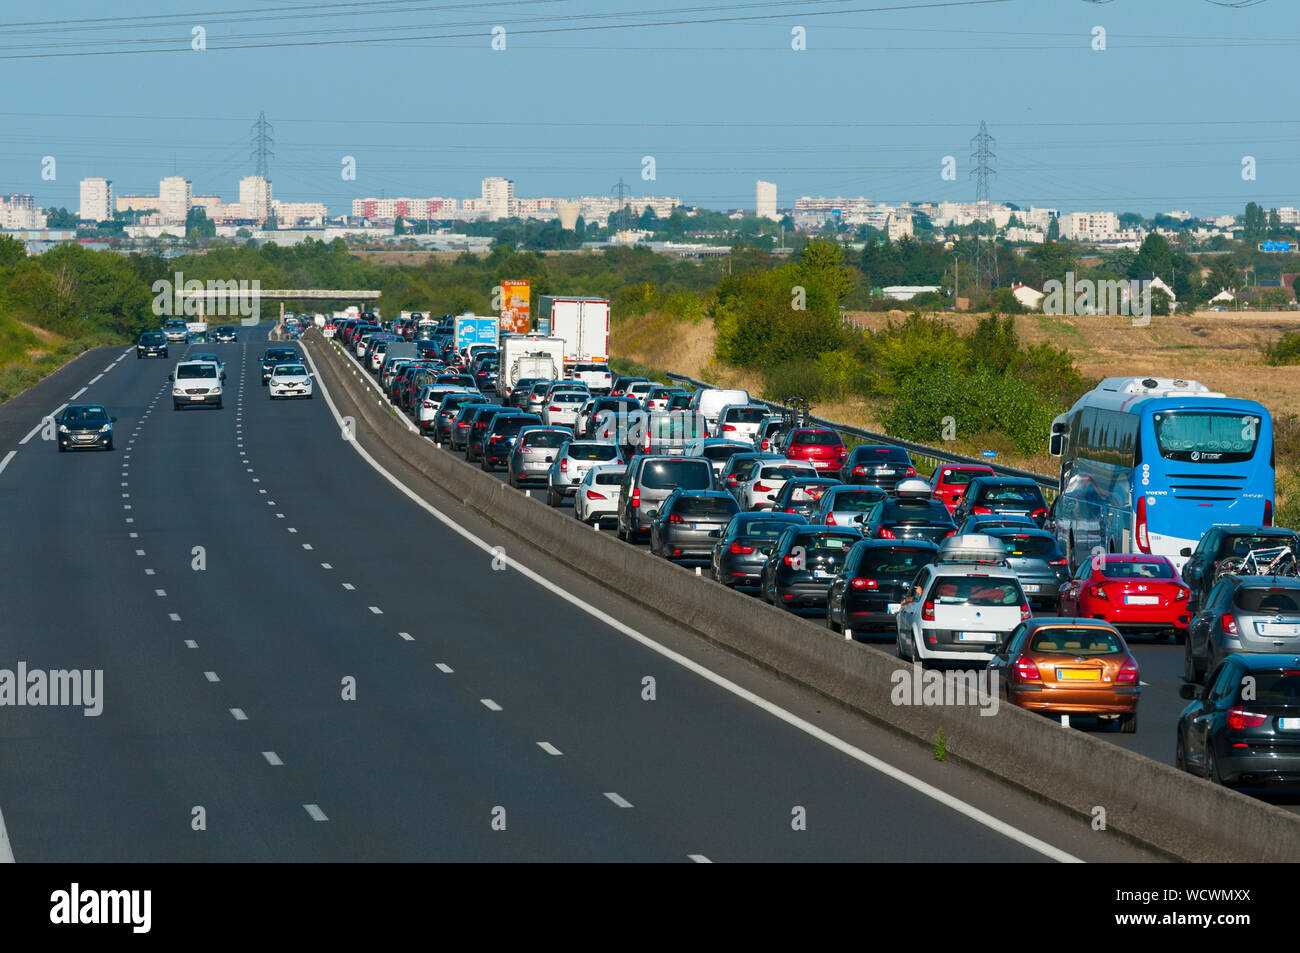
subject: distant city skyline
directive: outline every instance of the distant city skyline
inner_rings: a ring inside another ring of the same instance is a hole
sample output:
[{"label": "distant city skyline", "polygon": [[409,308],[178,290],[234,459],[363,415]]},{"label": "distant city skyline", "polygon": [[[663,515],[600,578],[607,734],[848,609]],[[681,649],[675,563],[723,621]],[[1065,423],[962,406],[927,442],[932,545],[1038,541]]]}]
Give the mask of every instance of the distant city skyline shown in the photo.
[{"label": "distant city skyline", "polygon": [[[995,139],[992,199],[1016,204],[1155,213],[1175,207],[1206,216],[1300,203],[1300,118],[1294,114],[1277,66],[1300,41],[1299,5],[1276,1],[1239,9],[1204,2],[1039,0],[934,5],[896,0],[856,13],[833,0],[728,5],[719,0],[679,13],[668,3],[637,10],[636,22],[592,0],[440,6],[300,4],[233,16],[199,0],[121,0],[107,30],[97,1],[68,0],[0,48],[0,79],[11,92],[1,113],[7,148],[0,153],[0,193],[31,193],[42,206],[77,209],[82,178],[109,177],[117,194],[145,194],[168,174],[189,178],[196,193],[230,195],[235,183],[257,171],[252,124],[263,111],[272,128],[267,170],[279,196],[345,213],[356,196],[472,196],[485,175],[512,180],[519,196],[610,195],[621,180],[636,193],[680,196],[684,203],[717,209],[754,207],[756,180],[773,182],[782,196],[868,196],[885,202],[973,200],[969,141],[984,120]],[[190,18],[205,30],[202,48],[192,47]]]}]

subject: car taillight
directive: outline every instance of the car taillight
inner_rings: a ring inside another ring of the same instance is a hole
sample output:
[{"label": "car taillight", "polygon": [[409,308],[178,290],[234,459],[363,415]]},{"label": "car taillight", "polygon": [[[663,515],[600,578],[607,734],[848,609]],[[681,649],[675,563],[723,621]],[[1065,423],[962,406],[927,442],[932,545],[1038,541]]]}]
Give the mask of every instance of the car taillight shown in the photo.
[{"label": "car taillight", "polygon": [[1089,587],[1089,594],[1095,598],[1102,599],[1108,599],[1103,584],[1097,584]]},{"label": "car taillight", "polygon": [[1137,683],[1139,680],[1139,669],[1136,659],[1130,656],[1125,661],[1121,667],[1116,677],[1116,683]]},{"label": "car taillight", "polygon": [[466,422],[458,422],[457,426],[460,429],[468,429],[470,426],[470,424]]},{"label": "car taillight", "polygon": [[568,462],[568,457],[560,459],[560,470],[563,472],[567,472]]},{"label": "car taillight", "polygon": [[850,584],[852,588],[860,590],[876,590],[879,588],[876,579],[864,578],[859,577],[851,580]]},{"label": "car taillight", "polygon": [[554,413],[555,412],[561,412],[561,407],[553,405],[549,407],[549,411]]},{"label": "car taillight", "polygon": [[423,402],[423,407],[426,409],[433,409],[433,404],[428,401]]},{"label": "car taillight", "polygon": [[735,475],[729,475],[726,481],[727,485],[733,487],[738,485],[737,479]]},{"label": "car taillight", "polygon": [[1239,632],[1237,624],[1233,615],[1229,613],[1223,613],[1220,617],[1220,626],[1226,634],[1237,636]]},{"label": "car taillight", "polygon": [[1146,512],[1146,496],[1139,496],[1136,511],[1136,536],[1139,549],[1144,553],[1150,553]]},{"label": "car taillight", "polygon": [[852,472],[854,476],[861,475],[866,475],[866,467],[858,465],[854,467]]},{"label": "car taillight", "polygon": [[990,515],[992,511],[988,507],[980,505],[972,506],[972,513],[976,515]]},{"label": "car taillight", "polygon": [[827,514],[825,521],[826,525],[838,525],[836,521],[832,512]]},{"label": "car taillight", "polygon": [[934,604],[932,601],[927,601],[923,604],[922,611],[922,617],[924,621],[935,621]]},{"label": "car taillight", "polygon": [[792,555],[788,555],[783,557],[783,561],[786,566],[796,569],[803,569],[803,558]]},{"label": "car taillight", "polygon": [[733,542],[728,549],[728,553],[735,555],[746,555],[751,554],[755,551],[755,547],[743,545],[737,542]]},{"label": "car taillight", "polygon": [[734,425],[728,424],[724,424],[722,428],[722,432],[734,432],[738,429]]},{"label": "car taillight", "polygon": [[1016,660],[1013,666],[1014,675],[1020,680],[1025,681],[1041,681],[1041,677],[1037,665],[1029,658],[1022,654]]},{"label": "car taillight", "polygon": [[680,523],[684,522],[681,516],[676,513],[669,514],[668,522],[673,523]]},{"label": "car taillight", "polygon": [[950,530],[945,533],[944,538],[946,539],[956,534],[957,530],[955,528]]},{"label": "car taillight", "polygon": [[887,527],[882,526],[877,529],[877,537],[883,539],[895,539],[896,537],[895,533]]},{"label": "car taillight", "polygon": [[526,445],[521,445],[516,448],[520,454],[531,454],[532,451],[530,447]]},{"label": "car taillight", "polygon": [[916,471],[914,467],[909,466],[905,472],[905,477],[913,477],[916,475]]},{"label": "car taillight", "polygon": [[1185,601],[1189,599],[1190,591],[1188,588],[1180,587],[1177,592],[1174,598],[1174,601]]},{"label": "car taillight", "polygon": [[593,499],[606,500],[606,496],[594,490],[587,490],[586,495],[589,500]]},{"label": "car taillight", "polygon": [[1020,607],[1020,618],[1022,622],[1027,621],[1031,616],[1031,611],[1030,607],[1027,603],[1023,603]]},{"label": "car taillight", "polygon": [[640,498],[640,492],[639,488],[635,488],[634,487],[630,503],[631,508],[639,508]]},{"label": "car taillight", "polygon": [[1036,519],[1047,516],[1048,511],[1046,507],[1041,507],[1031,511],[1031,518]]},{"label": "car taillight", "polygon": [[756,482],[753,487],[753,490],[759,492],[770,492],[772,488],[767,486],[760,482]]},{"label": "car taillight", "polygon": [[1262,526],[1273,526],[1273,505],[1272,500],[1265,500]]},{"label": "car taillight", "polygon": [[1233,708],[1227,712],[1227,724],[1230,730],[1241,730],[1245,728],[1258,727],[1262,726],[1267,719],[1267,715],[1263,714],[1253,713],[1241,708]]},{"label": "car taillight", "polygon": [[1060,559],[1050,560],[1048,562],[1050,566],[1057,567],[1062,567],[1067,565],[1067,560],[1063,558]]}]

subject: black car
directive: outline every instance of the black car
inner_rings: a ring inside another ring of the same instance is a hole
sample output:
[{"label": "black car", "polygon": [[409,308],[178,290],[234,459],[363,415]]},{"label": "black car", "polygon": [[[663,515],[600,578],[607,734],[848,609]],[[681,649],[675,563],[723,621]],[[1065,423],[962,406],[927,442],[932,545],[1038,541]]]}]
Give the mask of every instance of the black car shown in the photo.
[{"label": "black car", "polygon": [[498,413],[505,411],[519,413],[512,408],[508,408],[497,404],[488,404],[478,409],[473,416],[471,426],[468,431],[465,452],[467,462],[476,462],[482,450],[482,442],[493,417]]},{"label": "black car", "polygon": [[1221,563],[1226,560],[1238,560],[1254,549],[1265,549],[1300,544],[1300,535],[1293,529],[1245,525],[1215,526],[1204,534],[1195,550],[1183,549],[1180,555],[1190,557],[1183,567],[1181,574],[1184,582],[1190,589],[1189,609],[1193,612],[1199,611],[1214,585]]},{"label": "black car", "polygon": [[925,540],[937,544],[956,533],[956,524],[943,503],[929,498],[888,498],[877,503],[862,520],[862,534],[868,538],[918,540]]},{"label": "black car", "polygon": [[793,478],[785,482],[773,503],[772,511],[801,515],[810,522],[814,513],[818,510],[824,493],[833,486],[841,485],[841,481],[833,478]]},{"label": "black car", "polygon": [[539,426],[542,422],[540,417],[534,414],[525,414],[512,409],[506,409],[492,416],[484,431],[479,450],[481,458],[481,468],[488,472],[493,472],[497,466],[506,466],[521,429],[526,426]]},{"label": "black car", "polygon": [[1252,655],[1235,654],[1224,657],[1210,673],[1207,685],[1181,684],[1180,695],[1191,702],[1178,718],[1174,766],[1220,784],[1300,789],[1300,659],[1293,655],[1264,654]]},{"label": "black car", "polygon": [[117,418],[109,415],[108,411],[101,405],[76,404],[66,407],[54,420],[56,427],[57,447],[60,452],[78,448],[113,450],[113,424]]},{"label": "black car", "polygon": [[811,606],[824,607],[831,582],[839,572],[848,553],[862,537],[856,530],[840,529],[822,526],[806,526],[787,529],[779,538],[762,569],[759,582],[760,594],[765,601],[790,608]]},{"label": "black car", "polygon": [[780,512],[771,513],[754,511],[736,513],[719,539],[715,542],[712,552],[712,574],[715,580],[728,587],[756,584],[770,551],[781,534],[792,525],[806,525],[807,521],[800,515]]},{"label": "black car", "polygon": [[938,560],[938,546],[931,542],[916,539],[904,542],[879,539],[865,539],[852,546],[839,573],[831,582],[827,599],[827,622],[831,631],[842,632],[847,639],[865,631],[887,630],[891,640],[896,637],[896,612],[908,593],[909,586],[923,567]]},{"label": "black car", "polygon": [[215,341],[218,343],[230,343],[237,342],[237,331],[235,327],[231,326],[224,326],[216,329],[215,334]]},{"label": "black car", "polygon": [[916,476],[916,470],[908,452],[904,448],[888,445],[860,445],[851,450],[841,466],[839,479],[846,484],[876,486],[891,492],[899,481]]},{"label": "black car", "polygon": [[673,560],[703,558],[711,554],[715,541],[722,536],[731,520],[739,511],[739,505],[731,494],[717,490],[677,490],[673,491],[660,507],[651,525],[650,548],[652,553]]},{"label": "black car", "polygon": [[136,347],[136,359],[141,359],[145,357],[168,357],[168,345],[166,336],[161,332],[143,332],[138,337]]},{"label": "black car", "polygon": [[1070,577],[1066,559],[1058,540],[1045,530],[1027,527],[990,527],[982,531],[984,535],[1000,539],[1007,548],[1006,562],[1009,568],[1016,572],[1027,599],[1035,611],[1043,610],[1048,614],[1054,614],[1058,604],[1059,589]]},{"label": "black car", "polygon": [[959,524],[970,516],[1017,514],[1028,515],[1038,528],[1042,528],[1049,512],[1040,487],[1036,481],[1026,478],[980,476],[973,479],[960,498],[952,515]]},{"label": "black car", "polygon": [[303,363],[302,357],[295,348],[281,347],[270,347],[265,350],[261,360],[261,379],[262,387],[266,385],[276,364],[287,363]]}]

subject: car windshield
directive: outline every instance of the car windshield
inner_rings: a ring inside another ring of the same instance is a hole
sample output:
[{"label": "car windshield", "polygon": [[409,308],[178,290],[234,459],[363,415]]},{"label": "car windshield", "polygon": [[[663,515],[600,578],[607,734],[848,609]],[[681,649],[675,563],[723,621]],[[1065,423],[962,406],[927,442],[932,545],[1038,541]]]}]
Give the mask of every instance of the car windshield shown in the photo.
[{"label": "car windshield", "polygon": [[529,447],[556,448],[563,446],[566,441],[570,440],[571,436],[564,431],[533,431],[521,436],[521,443]]},{"label": "car windshield", "polygon": [[1018,584],[1011,580],[978,576],[941,576],[936,579],[931,591],[930,599],[941,605],[1010,606],[1019,604],[1022,599]]},{"label": "car windshield", "polygon": [[573,459],[595,461],[610,460],[618,457],[617,448],[611,444],[591,442],[571,443],[566,454]]},{"label": "car windshield", "polygon": [[217,368],[210,364],[188,364],[179,366],[176,373],[177,378],[215,378],[217,375]]},{"label": "car windshield", "polygon": [[790,521],[784,520],[779,521],[768,518],[757,517],[750,519],[743,519],[735,525],[737,537],[774,539],[779,536],[791,525]]},{"label": "car windshield", "polygon": [[940,502],[932,500],[894,499],[885,502],[881,519],[887,523],[904,523],[927,522],[950,523],[951,518],[946,507]]},{"label": "car windshield", "polygon": [[1152,417],[1159,451],[1165,459],[1196,463],[1242,462],[1251,458],[1258,442],[1261,419],[1258,415],[1202,412],[1196,410],[1155,413]]},{"label": "car windshield", "polygon": [[550,399],[552,403],[561,404],[582,404],[587,398],[583,394],[575,392],[566,392],[555,393]]},{"label": "car windshield", "polygon": [[829,504],[830,508],[835,511],[852,512],[865,512],[873,508],[875,504],[883,498],[881,492],[856,491],[844,491],[835,493]]},{"label": "car windshield", "polygon": [[890,463],[909,464],[910,458],[905,449],[896,447],[867,446],[855,448],[854,453],[855,463],[876,464],[886,464]]},{"label": "car windshield", "polygon": [[967,486],[976,476],[988,474],[979,471],[959,470],[943,470],[941,474],[941,481],[944,486]]},{"label": "car windshield", "polygon": [[151,344],[154,343],[161,343],[164,339],[164,335],[160,332],[154,332],[150,333],[145,333],[140,336],[141,343]]},{"label": "car windshield", "polygon": [[284,364],[286,365],[280,365],[275,368],[275,374],[278,376],[306,376],[306,369],[301,365]]},{"label": "car windshield", "polygon": [[893,548],[891,549],[873,549],[864,555],[858,571],[860,575],[869,577],[898,578],[912,579],[922,567],[934,562],[937,557],[936,551],[914,548]]},{"label": "car windshield", "polygon": [[837,446],[843,442],[834,431],[812,431],[794,434],[793,445],[806,446]]},{"label": "car windshield", "polygon": [[64,418],[65,423],[91,423],[100,424],[107,423],[109,418],[107,413],[101,408],[95,407],[70,407],[65,411]]},{"label": "car windshield", "polygon": [[820,501],[828,486],[815,484],[813,485],[796,485],[792,487],[788,500],[793,503],[807,503]]},{"label": "car windshield", "polygon": [[725,498],[718,497],[704,498],[681,497],[677,500],[673,508],[673,512],[682,516],[708,516],[729,517],[738,511],[739,507],[735,500],[729,496]]},{"label": "car windshield", "polygon": [[1251,535],[1228,536],[1221,542],[1217,559],[1232,555],[1244,556],[1254,549],[1274,549],[1287,545],[1292,538],[1288,535],[1272,535],[1255,534]]},{"label": "car windshield", "polygon": [[810,555],[843,555],[861,537],[854,537],[814,534],[798,535],[795,539],[795,545],[803,547],[806,553]]},{"label": "car windshield", "polygon": [[508,417],[497,420],[492,428],[493,433],[497,435],[504,435],[508,436],[518,434],[521,428],[527,425],[535,425],[537,422],[535,418],[512,417]]},{"label": "car windshield", "polygon": [[1097,562],[1104,577],[1112,579],[1173,579],[1173,567],[1169,563],[1161,561],[1130,561],[1120,562],[1098,558]]},{"label": "car windshield", "polygon": [[701,448],[701,456],[713,461],[719,461],[726,460],[738,453],[748,452],[747,447],[740,446],[718,445],[709,445]]},{"label": "car windshield", "polygon": [[722,420],[729,423],[758,424],[762,422],[767,413],[766,407],[734,407],[724,412]]},{"label": "car windshield", "polygon": [[991,502],[995,503],[1006,502],[1043,504],[1042,496],[1037,486],[1017,485],[994,485],[984,487],[980,496],[980,502]]},{"label": "car windshield", "polygon": [[575,373],[581,372],[586,373],[609,373],[608,365],[596,363],[579,363],[574,365],[573,369]]},{"label": "car windshield", "polygon": [[299,355],[296,351],[289,349],[278,349],[267,351],[264,357],[264,361],[272,362],[279,361],[295,360],[299,359]]},{"label": "car windshield", "polygon": [[621,469],[606,471],[595,471],[594,483],[605,486],[616,486],[621,484],[622,478],[625,471]]},{"label": "car windshield", "polygon": [[[1300,671],[1291,670],[1282,671],[1252,672],[1254,693],[1249,700],[1260,705],[1269,706],[1295,707],[1300,704]],[[1249,682],[1243,678],[1240,691],[1244,691]]]},{"label": "car windshield", "polygon": [[672,460],[670,461],[655,461],[646,464],[642,472],[642,486],[651,489],[669,489],[675,487],[686,489],[709,489],[712,485],[712,469],[708,461]]},{"label": "car windshield", "polygon": [[1264,614],[1277,613],[1287,613],[1292,614],[1300,612],[1300,590],[1276,587],[1242,587],[1234,596],[1234,605],[1243,612]]},{"label": "car windshield", "polygon": [[1114,632],[1096,627],[1081,627],[1052,626],[1036,630],[1029,646],[1029,651],[1042,654],[1081,657],[1113,655],[1125,653],[1125,648],[1119,637]]},{"label": "car windshield", "polygon": [[537,396],[544,396],[550,386],[550,382],[544,381],[533,386],[530,394]]},{"label": "car windshield", "polygon": [[778,466],[763,466],[760,471],[759,480],[787,480],[809,475],[811,467]]}]

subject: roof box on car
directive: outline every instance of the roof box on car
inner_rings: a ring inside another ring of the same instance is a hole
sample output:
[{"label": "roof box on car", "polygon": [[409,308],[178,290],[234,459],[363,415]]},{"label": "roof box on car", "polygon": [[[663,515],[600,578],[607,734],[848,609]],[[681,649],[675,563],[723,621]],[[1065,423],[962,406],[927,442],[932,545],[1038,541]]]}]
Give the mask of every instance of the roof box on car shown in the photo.
[{"label": "roof box on car", "polygon": [[966,534],[953,536],[944,540],[939,547],[938,561],[946,563],[966,563],[982,565],[1006,565],[1006,545],[999,538],[983,534]]}]

